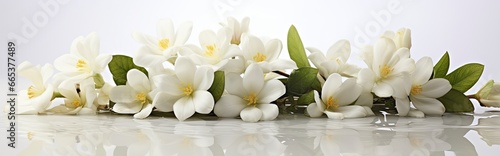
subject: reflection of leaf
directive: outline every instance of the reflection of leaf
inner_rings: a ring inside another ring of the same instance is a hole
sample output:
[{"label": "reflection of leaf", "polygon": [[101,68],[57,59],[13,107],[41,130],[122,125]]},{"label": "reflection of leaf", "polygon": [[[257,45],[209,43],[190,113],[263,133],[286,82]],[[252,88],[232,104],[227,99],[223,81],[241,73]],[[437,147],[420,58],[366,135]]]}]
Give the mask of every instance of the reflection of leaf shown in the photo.
[{"label": "reflection of leaf", "polygon": [[474,107],[472,103],[469,98],[462,93],[454,89],[451,89],[449,92],[442,97],[438,98],[439,101],[442,102],[446,109],[446,112],[470,112],[474,111]]},{"label": "reflection of leaf", "polygon": [[290,58],[296,63],[297,67],[310,67],[310,65],[307,58],[303,44],[296,28],[292,25],[289,29],[288,33],[287,44],[288,49]]},{"label": "reflection of leaf", "polygon": [[464,137],[465,133],[455,133],[454,131],[457,129],[464,130],[465,132],[469,132],[470,130],[469,129],[451,128],[447,128],[443,131],[442,136],[438,137],[444,141],[451,145],[451,149],[450,149],[446,151],[452,151],[457,156],[476,156],[478,155],[474,145],[468,139]]},{"label": "reflection of leaf", "polygon": [[214,99],[214,102],[217,102],[221,97],[224,91],[225,83],[225,76],[223,71],[216,71],[214,74],[214,80],[211,87],[210,87],[208,91],[211,93]]},{"label": "reflection of leaf", "polygon": [[445,79],[449,80],[449,81],[452,86],[452,88],[463,93],[464,93],[468,90],[473,86],[474,86],[481,76],[484,69],[484,65],[476,63],[472,63],[461,66],[457,69],[446,76],[445,75]]},{"label": "reflection of leaf", "polygon": [[434,78],[444,78],[449,70],[450,60],[448,52],[446,52],[442,57],[436,64],[434,67]]},{"label": "reflection of leaf", "polygon": [[108,65],[110,71],[113,76],[113,79],[116,85],[125,85],[127,81],[127,72],[132,69],[137,69],[142,72],[147,76],[148,74],[147,70],[145,68],[138,66],[133,63],[133,59],[131,57],[123,55],[113,55],[112,59]]}]

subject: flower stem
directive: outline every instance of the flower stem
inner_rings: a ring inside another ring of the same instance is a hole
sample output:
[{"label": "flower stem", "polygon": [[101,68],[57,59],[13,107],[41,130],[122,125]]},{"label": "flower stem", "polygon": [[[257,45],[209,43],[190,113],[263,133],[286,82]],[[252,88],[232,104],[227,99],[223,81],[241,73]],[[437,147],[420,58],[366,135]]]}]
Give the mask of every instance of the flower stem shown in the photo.
[{"label": "flower stem", "polygon": [[51,100],[54,100],[56,98],[64,98],[64,96],[58,92],[54,92],[52,97]]},{"label": "flower stem", "polygon": [[284,72],[280,71],[272,71],[275,73],[285,77],[289,77],[290,75]]}]

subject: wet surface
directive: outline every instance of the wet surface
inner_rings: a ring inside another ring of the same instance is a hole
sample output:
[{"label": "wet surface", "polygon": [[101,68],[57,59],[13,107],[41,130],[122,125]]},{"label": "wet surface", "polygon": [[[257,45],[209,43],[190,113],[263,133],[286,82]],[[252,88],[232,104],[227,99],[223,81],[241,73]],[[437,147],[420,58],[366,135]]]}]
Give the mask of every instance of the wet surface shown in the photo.
[{"label": "wet surface", "polygon": [[[215,117],[196,117],[180,123],[175,118],[153,117],[143,120],[134,120],[131,116],[106,114],[94,116],[64,116],[50,115],[28,116],[17,116],[18,129],[17,133],[19,146],[14,153],[33,155],[207,155],[360,155],[493,155],[500,153],[500,112],[492,111],[488,111],[478,114],[446,114],[441,117],[411,118],[392,116],[377,116],[355,119],[333,120],[325,118],[309,118],[302,115],[290,116],[281,116],[275,121],[252,123],[247,123],[237,119],[219,119]],[[1,125],[5,125],[4,119]]]}]

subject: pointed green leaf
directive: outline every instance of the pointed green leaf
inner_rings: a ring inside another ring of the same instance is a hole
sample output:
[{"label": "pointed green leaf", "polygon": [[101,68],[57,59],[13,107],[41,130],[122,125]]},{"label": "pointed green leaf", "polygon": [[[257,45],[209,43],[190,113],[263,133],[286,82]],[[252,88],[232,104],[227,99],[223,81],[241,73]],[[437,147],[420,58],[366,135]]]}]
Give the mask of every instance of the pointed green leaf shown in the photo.
[{"label": "pointed green leaf", "polygon": [[312,90],[320,90],[321,88],[320,83],[317,77],[318,70],[314,68],[310,67],[303,67],[293,71],[290,75],[286,84],[287,92],[290,95],[295,95],[300,96],[309,92]]},{"label": "pointed green leaf", "polygon": [[447,51],[436,64],[434,67],[434,78],[444,78],[448,72],[450,64],[450,61],[449,54]]},{"label": "pointed green leaf", "polygon": [[131,57],[123,55],[113,55],[112,59],[108,65],[110,71],[113,76],[113,79],[116,85],[125,85],[127,81],[127,72],[132,69],[136,69],[142,72],[147,76],[148,74],[147,70],[145,68],[138,66],[133,63],[133,59]]},{"label": "pointed green leaf", "polygon": [[305,67],[310,67],[310,65],[307,58],[303,44],[297,30],[293,24],[288,31],[287,44],[290,58],[295,62],[298,68]]},{"label": "pointed green leaf", "polygon": [[223,71],[216,71],[214,74],[214,80],[211,87],[210,87],[208,91],[211,93],[214,99],[214,102],[217,102],[221,97],[224,91],[225,87],[225,75]]},{"label": "pointed green leaf", "polygon": [[461,66],[457,69],[443,78],[449,80],[449,81],[452,86],[452,88],[463,93],[464,93],[469,90],[472,86],[476,84],[482,74],[482,73],[484,69],[484,65],[476,63],[472,63]]},{"label": "pointed green leaf", "polygon": [[439,101],[445,106],[446,110],[446,112],[458,113],[459,112],[472,112],[474,111],[474,107],[470,99],[461,92],[457,90],[453,89],[452,88],[449,92],[442,97],[438,98]]}]

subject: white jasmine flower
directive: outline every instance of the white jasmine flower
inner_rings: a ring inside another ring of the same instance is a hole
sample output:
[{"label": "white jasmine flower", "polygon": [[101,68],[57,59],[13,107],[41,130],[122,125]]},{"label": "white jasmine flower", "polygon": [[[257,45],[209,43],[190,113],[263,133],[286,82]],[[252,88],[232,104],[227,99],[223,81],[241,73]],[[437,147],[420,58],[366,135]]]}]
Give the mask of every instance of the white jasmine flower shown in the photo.
[{"label": "white jasmine flower", "polygon": [[[433,63],[430,57],[423,57],[416,63],[416,67],[415,71],[411,74],[411,89],[403,89],[405,90],[409,90],[409,94],[410,99],[414,106],[425,114],[430,115],[442,115],[445,111],[445,107],[437,98],[444,96],[452,87],[448,80],[441,78],[437,78],[429,80],[431,78],[433,70]],[[398,113],[402,116],[406,116],[410,109],[410,103],[407,99],[408,94],[404,95],[397,95],[395,96]],[[395,90],[400,93],[408,92],[408,91],[401,91],[401,89]],[[398,85],[404,87],[404,83],[403,85]]]},{"label": "white jasmine flower", "polygon": [[278,70],[291,69],[297,68],[296,63],[290,60],[286,60],[278,59],[282,49],[282,44],[280,40],[276,39],[269,40],[265,45],[262,40],[254,36],[249,35],[245,35],[241,44],[244,59],[246,60],[246,66],[251,65],[249,64],[255,63],[260,66],[265,73]]},{"label": "white jasmine flower", "polygon": [[95,114],[97,109],[97,105],[94,105],[94,101],[97,97],[97,93],[95,89],[95,84],[92,78],[88,78],[76,84],[75,81],[65,81],[59,85],[59,93],[65,97],[64,104],[55,107],[48,110],[51,112],[65,114]]},{"label": "white jasmine flower", "polygon": [[227,23],[222,23],[220,24],[232,30],[230,37],[231,36],[232,36],[230,42],[232,44],[239,45],[241,42],[241,38],[242,34],[248,33],[249,21],[251,20],[247,17],[243,18],[240,24],[234,17],[228,17],[227,19]]},{"label": "white jasmine flower", "polygon": [[[19,103],[18,110],[15,114],[36,114],[45,112],[48,107],[50,106],[53,95],[54,89],[52,85],[48,81],[53,73],[53,68],[51,64],[47,64],[42,67],[39,65],[35,66],[29,62],[22,62],[17,69],[20,76],[28,78],[32,83],[27,90],[23,90],[19,91],[18,96]],[[5,106],[6,113],[10,107]]]},{"label": "white jasmine flower", "polygon": [[279,114],[278,107],[274,104],[270,103],[275,100],[284,94],[285,94],[286,90],[285,86],[278,80],[274,80],[264,81],[264,75],[262,69],[256,64],[251,64],[246,70],[243,79],[239,74],[233,73],[227,74],[225,87],[228,93],[227,95],[222,96],[215,106],[214,111],[215,114],[220,117],[230,117],[232,118],[240,116],[242,120],[249,122],[256,122],[260,120],[274,120]]},{"label": "white jasmine flower", "polygon": [[91,33],[86,37],[80,36],[74,40],[71,47],[70,54],[66,54],[59,57],[54,61],[55,68],[62,72],[62,74],[72,80],[71,81],[77,82],[82,80],[93,76],[100,73],[104,70],[111,60],[112,56],[108,54],[99,54],[100,42],[99,38],[97,33]]},{"label": "white jasmine flower", "polygon": [[197,55],[190,55],[198,63],[204,65],[208,65],[212,66],[214,70],[218,70],[227,64],[230,58],[235,56],[241,52],[238,47],[229,43],[231,38],[229,31],[232,31],[227,28],[222,28],[216,33],[210,30],[207,30],[200,33],[199,37],[199,41],[202,48],[192,46],[191,48],[195,53]]},{"label": "white jasmine flower", "polygon": [[311,117],[320,117],[324,112],[329,118],[333,119],[354,118],[364,117],[370,114],[364,107],[356,105],[349,105],[357,100],[361,93],[362,89],[356,82],[356,80],[352,78],[347,79],[345,82],[342,82],[342,78],[339,74],[335,73],[328,77],[322,89],[321,98],[316,90],[314,93],[315,99],[315,103],[310,104],[307,109],[308,112]]},{"label": "white jasmine flower", "polygon": [[145,74],[135,68],[127,72],[127,84],[119,86],[113,87],[110,92],[109,97],[115,104],[112,109],[114,111],[118,113],[125,114],[135,114],[133,118],[145,118],[149,116],[153,108],[159,100],[156,99],[160,98],[161,94],[156,94],[156,92],[152,92],[152,86],[151,82]]},{"label": "white jasmine flower", "polygon": [[155,37],[137,32],[133,33],[133,37],[139,42],[143,44],[143,46],[137,50],[136,57],[134,57],[134,63],[140,66],[147,67],[153,67],[163,63],[163,62],[168,61],[174,64],[178,52],[187,48],[181,48],[185,43],[188,39],[191,33],[192,29],[192,23],[188,22],[182,23],[175,33],[173,23],[170,19],[161,19],[157,24],[157,36]]},{"label": "white jasmine flower", "polygon": [[160,94],[166,95],[165,98],[161,98],[159,102],[156,106],[160,111],[170,112],[173,111],[178,120],[182,121],[192,116],[196,112],[203,114],[208,114],[213,110],[214,104],[214,99],[210,92],[207,91],[212,85],[214,78],[214,71],[209,67],[204,66],[197,68],[193,61],[187,57],[179,57],[175,63],[175,75],[164,76],[158,87]]},{"label": "white jasmine flower", "polygon": [[319,50],[315,48],[308,48],[306,49],[312,53],[308,57],[314,65],[318,68],[320,73],[323,77],[327,77],[333,73],[337,73],[343,76],[352,77],[356,77],[360,69],[356,66],[347,63],[348,58],[350,57],[351,49],[349,41],[345,40],[340,40],[333,44],[327,51],[326,56]]},{"label": "white jasmine flower", "polygon": [[389,39],[385,38],[381,38],[376,42],[374,47],[365,47],[363,50],[363,58],[365,62],[372,71],[374,76],[374,84],[372,92],[381,97],[389,97],[393,95],[394,91],[393,87],[396,85],[397,81],[405,75],[412,73],[415,67],[414,59],[409,58],[410,53],[408,48],[401,48],[397,49],[393,41]]}]

